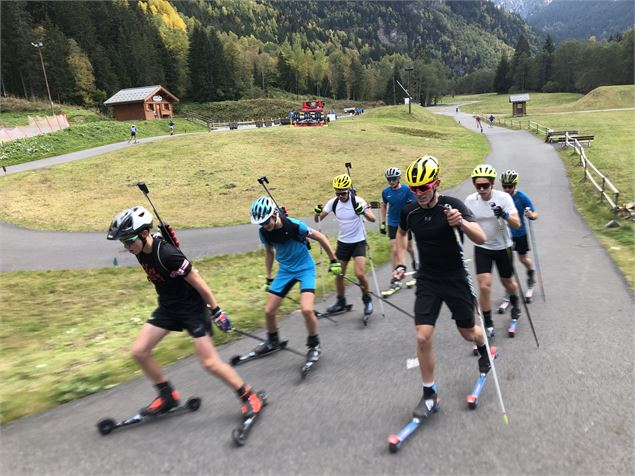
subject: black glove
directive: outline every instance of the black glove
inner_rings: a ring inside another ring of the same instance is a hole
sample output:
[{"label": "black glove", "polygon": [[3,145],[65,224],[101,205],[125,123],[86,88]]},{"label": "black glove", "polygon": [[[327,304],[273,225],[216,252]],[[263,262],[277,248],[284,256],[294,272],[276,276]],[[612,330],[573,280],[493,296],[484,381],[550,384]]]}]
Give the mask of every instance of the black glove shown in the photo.
[{"label": "black glove", "polygon": [[380,226],[379,230],[381,234],[386,235],[386,226],[385,222],[382,222]]},{"label": "black glove", "polygon": [[361,203],[357,203],[355,207],[354,206],[354,211],[357,215],[361,215],[364,214],[365,208]]},{"label": "black glove", "polygon": [[504,216],[505,214],[501,206],[495,206],[497,207],[493,207],[492,211],[497,218],[505,218]]},{"label": "black glove", "polygon": [[266,283],[264,287],[263,288],[264,291],[268,292],[273,281],[273,278],[266,278]]}]

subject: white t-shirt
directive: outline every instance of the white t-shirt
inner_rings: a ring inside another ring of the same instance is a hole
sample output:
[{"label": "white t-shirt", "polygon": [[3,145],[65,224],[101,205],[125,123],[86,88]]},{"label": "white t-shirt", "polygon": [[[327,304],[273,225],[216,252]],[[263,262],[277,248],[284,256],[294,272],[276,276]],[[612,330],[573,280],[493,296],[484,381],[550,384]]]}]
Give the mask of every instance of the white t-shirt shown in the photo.
[{"label": "white t-shirt", "polygon": [[503,211],[510,214],[518,212],[512,198],[508,193],[496,190],[493,190],[490,200],[483,201],[477,192],[470,195],[466,198],[465,203],[471,210],[476,220],[486,234],[486,242],[478,246],[490,250],[501,250],[511,246],[512,242],[508,232],[506,223],[503,231],[500,230],[498,220],[492,211],[491,203],[502,207]]},{"label": "white t-shirt", "polygon": [[[324,207],[323,211],[331,213],[333,210],[333,203],[338,200],[335,212],[336,218],[339,224],[339,228],[338,241],[345,243],[356,243],[365,240],[364,230],[362,221],[359,216],[354,211],[349,194],[349,199],[345,202],[341,202],[337,197],[330,199]],[[365,208],[367,204],[364,199],[356,195],[355,200]]]}]

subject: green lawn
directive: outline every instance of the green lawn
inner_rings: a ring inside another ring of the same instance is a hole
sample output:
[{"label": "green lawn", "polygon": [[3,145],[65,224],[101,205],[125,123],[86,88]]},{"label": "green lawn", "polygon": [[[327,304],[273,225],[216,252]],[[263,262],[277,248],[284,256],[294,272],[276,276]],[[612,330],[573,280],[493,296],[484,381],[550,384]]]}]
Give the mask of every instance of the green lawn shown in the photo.
[{"label": "green lawn", "polygon": [[[143,376],[127,352],[141,326],[156,306],[156,293],[140,267],[87,270],[72,270],[0,273],[0,313],[3,317],[0,329],[0,346],[3,352],[0,373],[0,423],[38,412],[64,402],[111,387],[121,382]],[[264,253],[257,251],[246,254],[218,257],[196,261],[196,266],[209,284],[219,303],[230,315],[234,327],[244,331],[251,331],[264,325],[263,309],[266,294],[262,289],[264,282]],[[158,347],[155,355],[162,364],[171,363],[193,354],[191,340],[186,333],[171,333]],[[389,240],[376,232],[369,235],[374,261],[379,264],[389,260]],[[237,337],[215,330],[215,343],[220,344]],[[285,299],[279,315],[287,314],[296,309],[297,305]],[[358,302],[360,292],[351,288],[349,295],[351,302]],[[334,289],[334,280],[326,274],[327,293]],[[319,246],[315,243],[311,249],[317,264]],[[293,342],[293,346],[301,350],[305,342]],[[297,287],[289,293],[294,299],[298,297]],[[319,326],[332,325],[322,321]],[[316,295],[321,296],[321,284]],[[121,245],[113,242],[113,249]],[[321,275],[318,266],[318,284]],[[280,329],[284,336],[284,323]],[[205,377],[201,368],[201,379]]]},{"label": "green lawn", "polygon": [[[351,161],[353,181],[361,196],[368,200],[378,200],[385,183],[383,174],[388,165],[404,169],[419,156],[430,153],[440,160],[445,188],[465,180],[466,173],[487,154],[488,146],[485,138],[456,125],[452,118],[433,115],[422,108],[415,108],[410,116],[405,106],[376,108],[362,116],[333,122],[329,127],[281,127],[190,136],[176,137],[163,141],[140,145],[97,157],[42,170],[9,175],[0,182],[0,192],[4,198],[0,219],[30,228],[81,231],[103,231],[116,211],[146,201],[134,184],[143,179],[150,188],[154,202],[164,218],[177,228],[217,226],[248,222],[248,210],[253,200],[264,192],[256,179],[265,174],[270,182],[270,189],[278,202],[285,205],[292,216],[307,216],[317,203],[325,203],[332,195],[331,181],[335,175],[345,172],[344,163]],[[76,209],[80,203],[82,214],[67,212]],[[108,178],[96,185],[96,177]]]},{"label": "green lawn", "polygon": [[[96,120],[89,114],[82,116],[78,114],[75,118],[77,124],[60,131],[12,141],[0,143],[0,165],[8,166],[48,157],[60,155],[99,146],[128,140],[131,122],[124,122],[109,120]],[[138,128],[137,138],[141,138],[169,134],[168,119],[152,121],[134,121]],[[175,133],[198,132],[207,131],[206,127],[188,121],[184,119],[175,118]]]}]

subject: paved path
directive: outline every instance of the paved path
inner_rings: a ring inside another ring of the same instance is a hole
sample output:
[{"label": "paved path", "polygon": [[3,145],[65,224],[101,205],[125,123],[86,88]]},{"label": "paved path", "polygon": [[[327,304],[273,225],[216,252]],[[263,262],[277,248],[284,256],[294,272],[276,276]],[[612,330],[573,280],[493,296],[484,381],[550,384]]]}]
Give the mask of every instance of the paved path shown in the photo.
[{"label": "paved path", "polygon": [[[377,312],[366,329],[361,325],[359,291],[354,288],[346,293],[356,309],[338,319],[338,323],[320,322],[324,354],[319,368],[303,383],[298,376],[302,359],[286,351],[238,369],[247,381],[268,390],[271,403],[244,448],[233,448],[229,435],[237,420],[238,405],[229,389],[203,373],[194,359],[186,359],[168,368],[170,377],[184,395],[202,395],[204,404],[198,412],[100,437],[93,423],[105,416],[126,416],[151,399],[152,391],[145,379],[139,379],[3,427],[0,454],[3,474],[19,475],[42,474],[68,475],[101,474],[344,474],[446,474],[632,474],[634,433],[632,323],[634,308],[631,293],[603,248],[574,209],[563,164],[554,150],[526,132],[485,128],[493,149],[487,160],[499,169],[514,168],[520,172],[522,188],[531,195],[541,213],[536,229],[548,300],[546,304],[539,298],[530,306],[542,347],[537,351],[524,316],[514,341],[503,335],[508,316],[495,316],[500,356],[496,363],[511,424],[504,427],[492,382],[487,383],[479,409],[469,412],[464,401],[475,379],[476,363],[469,345],[461,341],[444,306],[435,335],[438,383],[443,407],[395,456],[388,453],[385,439],[407,421],[420,396],[420,381],[417,369],[406,370],[406,359],[414,357],[414,333],[411,318],[389,308],[384,319]],[[281,335],[300,351],[304,347],[305,335],[299,314],[281,322]],[[219,350],[224,359],[250,348],[256,343],[245,338]],[[404,309],[412,310],[413,291],[402,291],[390,299]],[[467,182],[451,193],[462,198],[473,190]],[[472,117],[459,114],[462,124],[474,128]],[[388,269],[380,269],[380,281],[387,283]],[[495,296],[503,293],[495,284]],[[442,165],[451,158],[439,157]]]}]

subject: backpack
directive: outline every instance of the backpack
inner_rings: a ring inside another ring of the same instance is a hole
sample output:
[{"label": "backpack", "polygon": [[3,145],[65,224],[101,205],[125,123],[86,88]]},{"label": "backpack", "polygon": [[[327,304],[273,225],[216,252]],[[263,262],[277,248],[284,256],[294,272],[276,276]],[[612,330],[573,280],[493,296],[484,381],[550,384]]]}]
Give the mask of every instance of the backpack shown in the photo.
[{"label": "backpack", "polygon": [[[350,195],[351,199],[351,203],[353,207],[354,210],[357,205],[357,202],[355,196],[355,190],[351,188]],[[335,216],[336,214],[336,210],[337,204],[341,201],[337,198],[336,198],[333,204],[332,211]]]}]

